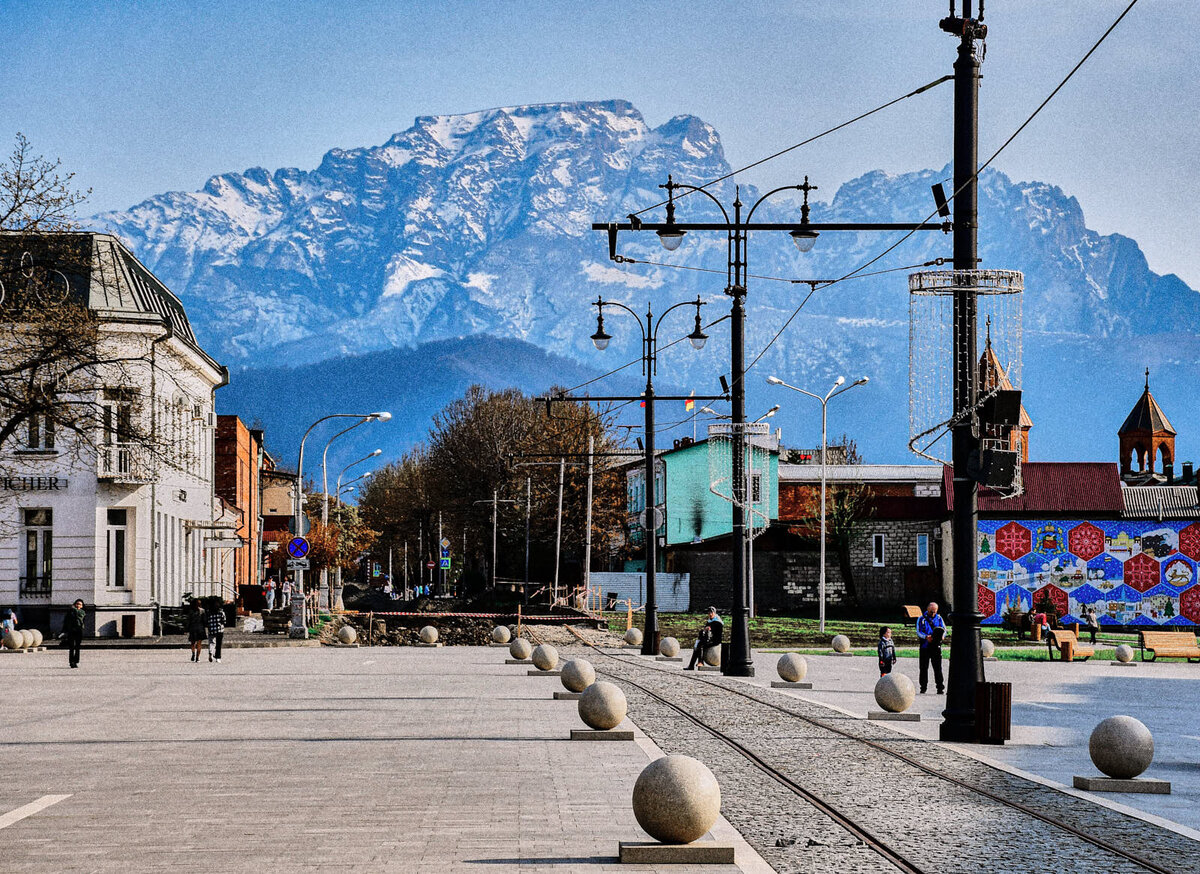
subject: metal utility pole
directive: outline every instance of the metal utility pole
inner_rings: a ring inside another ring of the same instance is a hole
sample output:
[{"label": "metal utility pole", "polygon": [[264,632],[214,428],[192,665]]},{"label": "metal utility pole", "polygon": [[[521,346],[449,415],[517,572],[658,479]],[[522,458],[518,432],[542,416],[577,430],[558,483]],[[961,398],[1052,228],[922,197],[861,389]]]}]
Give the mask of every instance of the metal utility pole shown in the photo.
[{"label": "metal utility pole", "polygon": [[424,553],[423,526],[423,520],[419,524],[418,553],[417,557],[418,565],[418,587],[423,587],[425,583],[425,573],[424,566],[425,562]]},{"label": "metal utility pole", "polygon": [[[445,596],[445,577],[444,572],[441,568],[441,563],[439,559],[438,566],[438,596]],[[442,513],[439,509],[438,516],[438,549],[440,555],[441,542],[443,538],[442,519]]]},{"label": "metal utility pole", "polygon": [[527,476],[526,501],[525,538],[525,560],[524,575],[525,591],[528,591],[529,579],[530,551],[530,531],[531,509],[531,478]]},{"label": "metal utility pole", "polygon": [[590,570],[592,535],[593,472],[594,436],[589,436],[588,447],[587,474],[587,494],[585,544],[585,556],[583,572],[583,580],[586,598],[590,600]]},{"label": "metal utility pole", "polygon": [[565,458],[560,458],[559,467],[559,480],[557,524],[555,562],[551,606],[557,601],[559,589],[560,563],[562,524],[562,510],[565,472]]},{"label": "metal utility pole", "polygon": [[[978,516],[978,484],[967,471],[973,455],[979,452],[980,442],[975,433],[977,417],[974,412],[952,428],[954,514],[952,521],[953,565],[953,604],[947,700],[939,733],[942,740],[964,742],[975,741],[975,685],[984,680],[979,627],[981,619],[977,606],[975,551]],[[955,1],[950,0],[951,15],[939,23],[942,30],[961,37],[954,69],[954,144],[953,265],[955,272],[977,270],[978,194],[976,174],[978,158],[978,96],[980,69],[975,40],[985,38],[988,29],[982,22],[982,0],[979,20],[972,18],[972,0],[961,0],[962,17],[954,17]],[[960,274],[953,297],[953,394],[955,414],[974,408],[977,394],[976,363],[977,292],[973,286],[973,273]]]},{"label": "metal utility pole", "polygon": [[410,598],[409,587],[409,576],[408,553],[408,544],[406,539],[404,546],[404,576],[405,598],[406,602]]},{"label": "metal utility pole", "polygon": [[[498,498],[498,489],[493,489],[493,499],[475,501],[474,504],[492,504],[493,510],[493,526],[492,546],[491,579],[492,588],[496,589],[497,579],[497,571],[498,503],[518,503],[514,500],[502,500]],[[466,549],[466,534],[464,529],[464,557]]]}]

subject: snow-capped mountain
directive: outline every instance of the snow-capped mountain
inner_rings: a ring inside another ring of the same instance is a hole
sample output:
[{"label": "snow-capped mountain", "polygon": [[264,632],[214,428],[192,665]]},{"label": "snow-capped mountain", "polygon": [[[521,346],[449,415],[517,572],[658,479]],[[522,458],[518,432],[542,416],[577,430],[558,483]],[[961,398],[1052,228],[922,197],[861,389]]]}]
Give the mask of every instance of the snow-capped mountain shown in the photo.
[{"label": "snow-capped mountain", "polygon": [[[621,234],[619,252],[644,261],[705,268],[712,273],[609,261],[605,235],[591,230],[591,222],[618,219],[659,202],[667,175],[694,185],[730,172],[718,134],[708,123],[684,114],[652,129],[630,103],[617,100],[513,107],[452,116],[424,117],[380,146],[330,151],[316,169],[251,170],[212,177],[200,192],[161,194],[127,210],[95,216],[94,222],[115,231],[182,298],[205,347],[235,369],[307,362],[477,335],[518,339],[604,371],[637,355],[638,328],[624,314],[612,313],[606,324],[617,339],[604,357],[590,346],[597,294],[643,311],[650,298],[656,311],[699,294],[708,301],[706,321],[725,312],[725,241],[717,234],[691,234],[677,253],[665,253],[652,234]],[[1089,231],[1078,203],[1051,184],[1014,181],[988,170],[981,184],[981,265],[1025,271],[1026,385],[1033,417],[1043,388],[1048,406],[1062,401],[1050,391],[1085,348],[1104,359],[1108,373],[1192,356],[1200,297],[1177,278],[1153,274],[1133,239]],[[835,370],[867,370],[897,425],[887,456],[903,452],[908,329],[905,271],[860,279],[818,292],[759,363],[761,372],[822,380]],[[875,170],[845,184],[813,207],[813,221],[917,221],[933,210],[928,186],[951,175],[948,168],[894,176]],[[799,256],[785,235],[755,234],[749,248],[750,274],[788,279],[840,277],[896,240],[897,234],[827,233],[809,255]],[[751,359],[764,348],[807,292],[807,285],[751,278],[747,344]],[[719,326],[703,354],[680,346],[663,353],[661,377],[714,390],[715,374],[727,372],[725,336]],[[870,270],[919,264],[950,255],[950,238],[939,232],[919,232]],[[679,202],[678,217],[701,221],[718,215],[706,197],[692,196]],[[799,213],[790,191],[772,198],[757,215],[776,221]],[[682,310],[659,337],[690,330],[690,315]],[[733,180],[711,189],[727,205],[735,199]],[[751,205],[759,192],[743,183],[741,199]],[[1052,431],[1070,445],[1066,424]]]}]

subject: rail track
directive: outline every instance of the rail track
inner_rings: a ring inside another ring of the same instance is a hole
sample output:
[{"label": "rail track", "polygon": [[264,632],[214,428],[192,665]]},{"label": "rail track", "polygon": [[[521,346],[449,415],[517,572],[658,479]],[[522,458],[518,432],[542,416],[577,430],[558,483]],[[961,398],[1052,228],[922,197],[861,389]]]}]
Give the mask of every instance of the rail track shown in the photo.
[{"label": "rail track", "polygon": [[[1155,874],[1184,874],[1184,869],[1169,868],[1028,805],[940,770],[879,742],[853,734],[834,725],[697,675],[690,677],[657,669],[635,658],[608,653],[581,637],[568,625],[568,629],[584,644],[605,658],[709,686],[742,697],[759,705],[803,721],[816,728],[865,745],[927,775],[984,797],[1059,830],[1104,852]],[[825,799],[786,775],[744,744],[720,729],[707,723],[690,711],[644,685],[621,674],[618,679],[636,688],[660,704],[675,712],[737,753],[765,775],[806,801],[901,871],[920,873],[927,871]]]}]

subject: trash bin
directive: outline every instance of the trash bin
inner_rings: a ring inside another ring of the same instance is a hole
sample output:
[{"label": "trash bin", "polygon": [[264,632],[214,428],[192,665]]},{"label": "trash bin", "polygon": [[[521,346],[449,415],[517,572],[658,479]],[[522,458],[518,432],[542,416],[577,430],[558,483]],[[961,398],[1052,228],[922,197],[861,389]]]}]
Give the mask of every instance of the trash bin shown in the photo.
[{"label": "trash bin", "polygon": [[1011,696],[1012,684],[999,682],[980,682],[976,684],[975,716],[976,730],[978,743],[1002,744],[1011,737]]}]

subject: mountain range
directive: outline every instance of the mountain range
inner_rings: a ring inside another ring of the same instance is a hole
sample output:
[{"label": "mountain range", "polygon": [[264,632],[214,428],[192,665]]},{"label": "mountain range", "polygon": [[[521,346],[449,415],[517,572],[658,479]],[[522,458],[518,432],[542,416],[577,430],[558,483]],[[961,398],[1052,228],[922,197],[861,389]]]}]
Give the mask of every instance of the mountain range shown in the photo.
[{"label": "mountain range", "polygon": [[[604,354],[590,344],[598,295],[642,311],[701,296],[707,323],[726,313],[724,238],[692,233],[675,253],[665,253],[651,233],[624,233],[617,240],[621,255],[651,264],[610,262],[605,235],[591,230],[591,222],[613,220],[661,202],[666,177],[696,185],[731,172],[715,128],[686,114],[652,128],[629,102],[616,100],[510,107],[459,115],[422,117],[380,146],[330,150],[315,170],[257,168],[212,177],[199,192],[170,192],[91,221],[118,234],[183,299],[199,339],[233,371],[233,383],[218,396],[221,408],[263,423],[289,453],[295,428],[328,410],[329,398],[376,383],[405,414],[387,448],[396,452],[423,436],[430,411],[462,390],[464,378],[533,390],[581,383],[639,357],[639,329],[625,312],[605,312],[613,343]],[[1023,270],[1023,387],[1033,420],[1032,457],[1043,460],[1115,458],[1116,428],[1139,394],[1145,366],[1162,375],[1155,392],[1175,422],[1183,452],[1194,420],[1183,387],[1195,376],[1200,296],[1176,277],[1153,274],[1134,239],[1089,230],[1078,202],[1050,183],[1017,181],[988,169],[980,185],[980,266]],[[841,277],[898,240],[898,233],[825,233],[809,254],[798,255],[785,234],[754,234],[750,240],[747,345],[750,360],[767,348],[748,378],[749,410],[781,402],[788,445],[812,444],[817,406],[765,386],[768,373],[815,390],[838,373],[871,375],[870,385],[831,409],[831,430],[850,432],[871,461],[908,460],[909,304],[905,274],[951,254],[950,238],[935,231],[917,233],[867,270],[871,275],[817,290],[774,343],[770,342],[810,291],[800,280]],[[904,174],[870,171],[813,201],[812,221],[910,222],[932,212],[930,185],[952,176],[948,167]],[[712,395],[729,368],[726,326],[717,323],[701,353],[682,343],[662,350],[657,377],[661,384]],[[794,221],[800,201],[786,191],[766,201],[755,217]],[[720,215],[708,198],[692,195],[676,206],[680,220],[716,220]],[[749,206],[761,192],[727,179],[708,189],[728,207],[737,195]],[[662,347],[691,330],[691,309],[670,315],[659,336]],[[940,341],[932,310],[919,316],[917,331],[927,346]],[[1015,349],[1014,320],[997,311],[997,341]],[[286,414],[273,395],[280,380],[305,390],[290,393]],[[639,379],[637,363],[622,372],[626,387]],[[451,367],[413,370],[428,361],[453,361]],[[615,393],[601,380],[587,389],[596,394]],[[681,415],[658,414],[662,423],[686,419]]]}]

